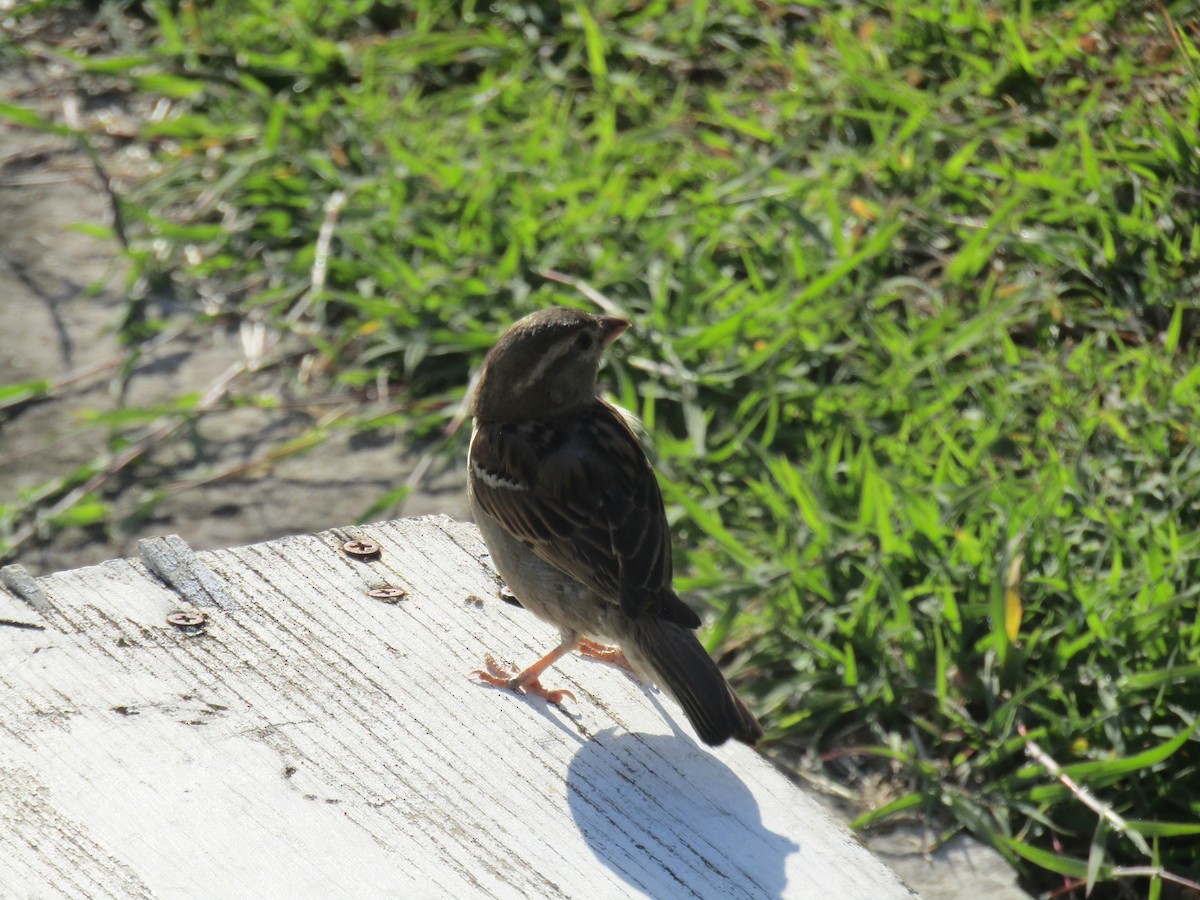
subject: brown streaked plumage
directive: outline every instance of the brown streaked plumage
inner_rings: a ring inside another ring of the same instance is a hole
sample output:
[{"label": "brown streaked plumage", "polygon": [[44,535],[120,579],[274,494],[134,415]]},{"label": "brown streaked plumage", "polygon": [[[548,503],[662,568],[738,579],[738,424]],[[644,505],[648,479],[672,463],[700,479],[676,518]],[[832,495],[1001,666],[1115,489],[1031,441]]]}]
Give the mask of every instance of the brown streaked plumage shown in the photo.
[{"label": "brown streaked plumage", "polygon": [[561,307],[536,312],[513,325],[487,356],[471,408],[475,421],[468,466],[470,504],[495,564],[522,607],[561,629],[562,641],[553,651],[520,673],[504,672],[489,656],[487,672],[476,672],[486,682],[560,701],[568,692],[547,690],[539,684],[542,672],[576,647],[596,656],[594,641],[617,644],[635,669],[656,681],[679,702],[703,741],[716,745],[731,737],[753,745],[763,730],[693,634],[701,620],[673,591],[670,537],[658,483],[635,435],[618,410],[596,397],[596,377],[604,349],[629,326],[626,321]]}]

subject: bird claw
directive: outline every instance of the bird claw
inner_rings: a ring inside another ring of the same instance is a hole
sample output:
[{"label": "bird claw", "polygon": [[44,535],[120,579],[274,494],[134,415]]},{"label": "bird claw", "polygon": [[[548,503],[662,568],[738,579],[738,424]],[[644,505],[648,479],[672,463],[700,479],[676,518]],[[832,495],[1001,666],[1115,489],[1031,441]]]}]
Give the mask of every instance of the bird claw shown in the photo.
[{"label": "bird claw", "polygon": [[577,702],[573,693],[568,690],[562,689],[548,689],[543,686],[536,680],[522,687],[525,693],[540,697],[552,704],[561,707],[564,700],[568,698],[573,702]]},{"label": "bird claw", "polygon": [[578,643],[578,649],[581,655],[614,665],[625,670],[631,674],[636,674],[636,671],[620,647],[604,645],[586,638],[581,638]]},{"label": "bird claw", "polygon": [[487,670],[474,670],[471,674],[487,684],[516,692],[539,697],[554,705],[561,706],[566,697],[573,702],[578,702],[571,691],[560,689],[546,689],[537,678],[523,680],[521,672],[512,664],[502,664],[491,654],[484,657]]},{"label": "bird claw", "polygon": [[484,659],[487,670],[475,670],[471,674],[479,677],[484,681],[496,686],[509,687],[509,682],[514,680],[519,671],[516,666],[509,663],[502,663],[489,653]]}]

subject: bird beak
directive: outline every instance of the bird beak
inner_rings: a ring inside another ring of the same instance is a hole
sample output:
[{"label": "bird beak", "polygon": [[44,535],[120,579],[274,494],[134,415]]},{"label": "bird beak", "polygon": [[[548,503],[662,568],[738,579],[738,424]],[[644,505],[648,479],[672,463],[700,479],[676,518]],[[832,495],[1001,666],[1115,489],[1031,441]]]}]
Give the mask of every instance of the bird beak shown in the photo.
[{"label": "bird beak", "polygon": [[602,347],[606,348],[612,344],[622,333],[630,327],[630,322],[621,318],[606,316],[599,319],[602,331]]}]

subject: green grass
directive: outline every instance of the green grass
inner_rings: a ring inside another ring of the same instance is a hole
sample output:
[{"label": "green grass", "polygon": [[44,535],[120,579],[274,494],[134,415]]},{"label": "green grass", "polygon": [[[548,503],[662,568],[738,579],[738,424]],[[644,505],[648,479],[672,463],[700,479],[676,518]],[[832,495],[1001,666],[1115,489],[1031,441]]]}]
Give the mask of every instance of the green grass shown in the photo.
[{"label": "green grass", "polygon": [[[140,129],[163,169],[124,197],[136,267],[126,337],[134,343],[156,333],[143,298],[166,287],[197,302],[197,327],[248,316],[316,323],[310,346],[341,386],[360,389],[385,376],[412,405],[400,419],[416,440],[441,434],[483,352],[506,323],[544,304],[587,302],[547,272],[584,280],[637,322],[609,370],[615,397],[645,417],[679,544],[679,585],[713,611],[712,642],[763,714],[776,747],[811,749],[843,776],[873,760],[895,773],[892,801],[862,822],[920,808],[999,847],[1038,889],[1097,880],[1106,891],[1163,889],[1143,867],[1200,880],[1200,424],[1200,20],[1190,2],[831,3],[378,3],[281,2],[149,3],[130,11],[151,21],[146,42],[121,53],[70,57],[82,79],[172,99],[171,113]],[[1030,738],[1119,818],[1100,816],[1025,754]],[[310,277],[329,200],[345,201],[331,233],[325,283],[314,293]],[[443,452],[463,453],[461,434]]]}]

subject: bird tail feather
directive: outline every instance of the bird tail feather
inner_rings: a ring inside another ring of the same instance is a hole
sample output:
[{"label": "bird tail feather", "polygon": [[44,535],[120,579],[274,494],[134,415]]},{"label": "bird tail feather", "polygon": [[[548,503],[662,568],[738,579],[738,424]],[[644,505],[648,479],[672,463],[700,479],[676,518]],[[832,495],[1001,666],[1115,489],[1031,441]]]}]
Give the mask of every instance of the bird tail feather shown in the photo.
[{"label": "bird tail feather", "polygon": [[754,715],[729,684],[716,664],[690,629],[659,619],[634,623],[629,641],[622,642],[622,647],[635,665],[649,676],[678,702],[702,741],[710,745],[720,745],[731,737],[753,746],[763,735],[763,729]]}]

